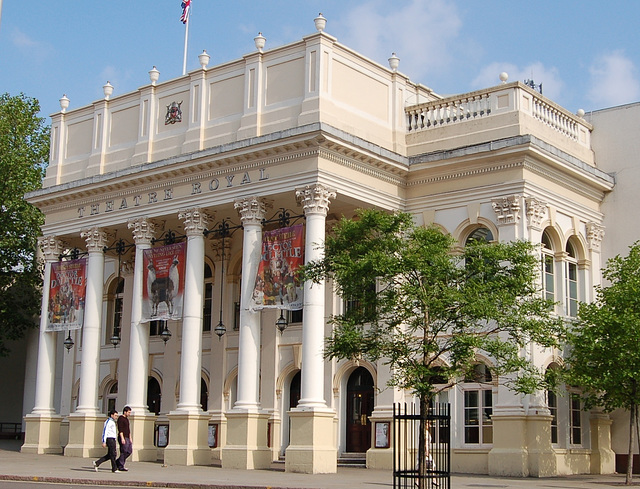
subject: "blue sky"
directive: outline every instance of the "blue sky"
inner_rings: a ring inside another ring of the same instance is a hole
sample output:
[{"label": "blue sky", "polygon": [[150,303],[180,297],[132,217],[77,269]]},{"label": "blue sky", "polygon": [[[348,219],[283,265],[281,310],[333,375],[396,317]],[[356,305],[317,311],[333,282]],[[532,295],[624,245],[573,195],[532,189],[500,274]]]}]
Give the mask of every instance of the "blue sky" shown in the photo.
[{"label": "blue sky", "polygon": [[[393,51],[401,58],[399,71],[443,95],[461,93],[498,84],[498,73],[508,71],[510,81],[532,78],[543,85],[544,94],[573,112],[582,107],[587,111],[640,100],[640,5],[639,1],[539,0],[534,2],[486,0],[312,0],[231,1],[193,0],[187,70],[199,68],[197,56],[205,48],[211,56],[210,66],[237,59],[254,50],[253,39],[260,30],[267,39],[266,49],[293,42],[315,31],[313,20],[320,11],[328,19],[326,31],[344,44],[385,65]],[[97,1],[91,0],[0,0],[2,11],[0,27],[0,92],[25,93],[40,100],[44,117],[59,110],[58,99],[65,93],[71,101],[71,110],[102,98],[102,87],[108,79],[115,88],[114,95],[130,92],[149,83],[147,71],[157,65],[161,82],[182,75],[184,27],[180,20],[180,0]]]}]

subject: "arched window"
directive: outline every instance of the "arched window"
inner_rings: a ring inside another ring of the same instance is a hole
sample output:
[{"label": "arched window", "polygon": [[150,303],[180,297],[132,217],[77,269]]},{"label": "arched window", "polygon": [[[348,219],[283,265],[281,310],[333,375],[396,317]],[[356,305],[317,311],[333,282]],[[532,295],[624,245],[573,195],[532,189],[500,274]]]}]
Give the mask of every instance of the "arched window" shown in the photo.
[{"label": "arched window", "polygon": [[479,227],[472,231],[466,239],[465,241],[465,245],[469,244],[472,241],[480,241],[489,242],[494,241],[494,236],[490,229],[485,227]]},{"label": "arched window", "polygon": [[211,332],[212,323],[213,290],[213,276],[211,268],[209,265],[205,263],[204,268],[204,289],[203,312],[203,332]]},{"label": "arched window", "polygon": [[104,413],[108,413],[111,409],[116,409],[117,398],[118,394],[118,383],[119,382],[115,381],[108,386],[106,390],[105,394],[103,398],[104,399],[103,404]]},{"label": "arched window", "polygon": [[543,297],[547,300],[555,302],[555,290],[554,255],[552,243],[551,239],[548,233],[544,230],[541,241],[542,247],[541,251],[542,253],[542,279]]},{"label": "arched window", "polygon": [[578,308],[578,268],[576,250],[572,243],[569,240],[566,245],[565,278],[566,284],[565,307],[566,316],[576,317]]},{"label": "arched window", "polygon": [[462,385],[464,396],[464,443],[476,445],[491,444],[493,440],[493,429],[491,420],[493,401],[493,395],[492,376],[490,370],[482,363],[477,363],[473,368],[466,376]]}]

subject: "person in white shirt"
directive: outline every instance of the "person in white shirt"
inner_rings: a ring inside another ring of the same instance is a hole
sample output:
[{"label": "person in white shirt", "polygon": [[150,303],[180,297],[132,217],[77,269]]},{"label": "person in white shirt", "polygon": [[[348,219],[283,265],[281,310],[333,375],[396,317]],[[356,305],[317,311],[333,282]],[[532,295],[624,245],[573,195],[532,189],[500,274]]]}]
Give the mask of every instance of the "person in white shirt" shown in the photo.
[{"label": "person in white shirt", "polygon": [[102,438],[102,446],[108,449],[107,453],[99,459],[93,462],[94,471],[98,471],[98,467],[105,461],[110,460],[113,474],[119,472],[116,462],[117,455],[116,446],[117,433],[118,433],[116,421],[119,413],[115,410],[110,410],[108,414],[109,416],[105,422],[103,427]]}]

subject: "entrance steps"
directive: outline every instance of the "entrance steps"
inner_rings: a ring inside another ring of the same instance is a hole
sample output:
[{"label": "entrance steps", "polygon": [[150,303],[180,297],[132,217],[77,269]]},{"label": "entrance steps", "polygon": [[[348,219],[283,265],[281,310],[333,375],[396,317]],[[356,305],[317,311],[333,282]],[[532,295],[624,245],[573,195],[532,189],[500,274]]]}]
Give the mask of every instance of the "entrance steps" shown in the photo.
[{"label": "entrance steps", "polygon": [[[341,467],[351,467],[366,468],[366,453],[359,453],[352,452],[348,453],[343,453],[339,456],[337,461],[337,465]],[[276,462],[273,463],[274,467],[281,467],[281,465],[285,463],[285,457],[281,454]]]}]

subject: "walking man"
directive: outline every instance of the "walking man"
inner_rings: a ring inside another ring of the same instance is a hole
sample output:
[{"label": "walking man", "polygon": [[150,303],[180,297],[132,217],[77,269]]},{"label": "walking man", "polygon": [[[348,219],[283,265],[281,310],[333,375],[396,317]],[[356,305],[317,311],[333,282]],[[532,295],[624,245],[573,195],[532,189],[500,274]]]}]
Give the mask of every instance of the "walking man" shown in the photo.
[{"label": "walking man", "polygon": [[93,462],[94,469],[97,473],[99,465],[108,460],[111,460],[111,468],[113,473],[119,472],[116,461],[116,447],[117,429],[116,420],[118,416],[118,412],[115,410],[110,410],[108,414],[109,416],[105,422],[103,427],[102,440],[102,446],[108,449],[107,453],[99,459]]},{"label": "walking man", "polygon": [[132,441],[130,431],[130,424],[128,418],[131,412],[131,408],[128,406],[124,406],[122,415],[118,417],[117,423],[118,433],[118,439],[120,450],[120,456],[117,461],[118,471],[129,471],[125,466],[125,462],[132,452]]}]

